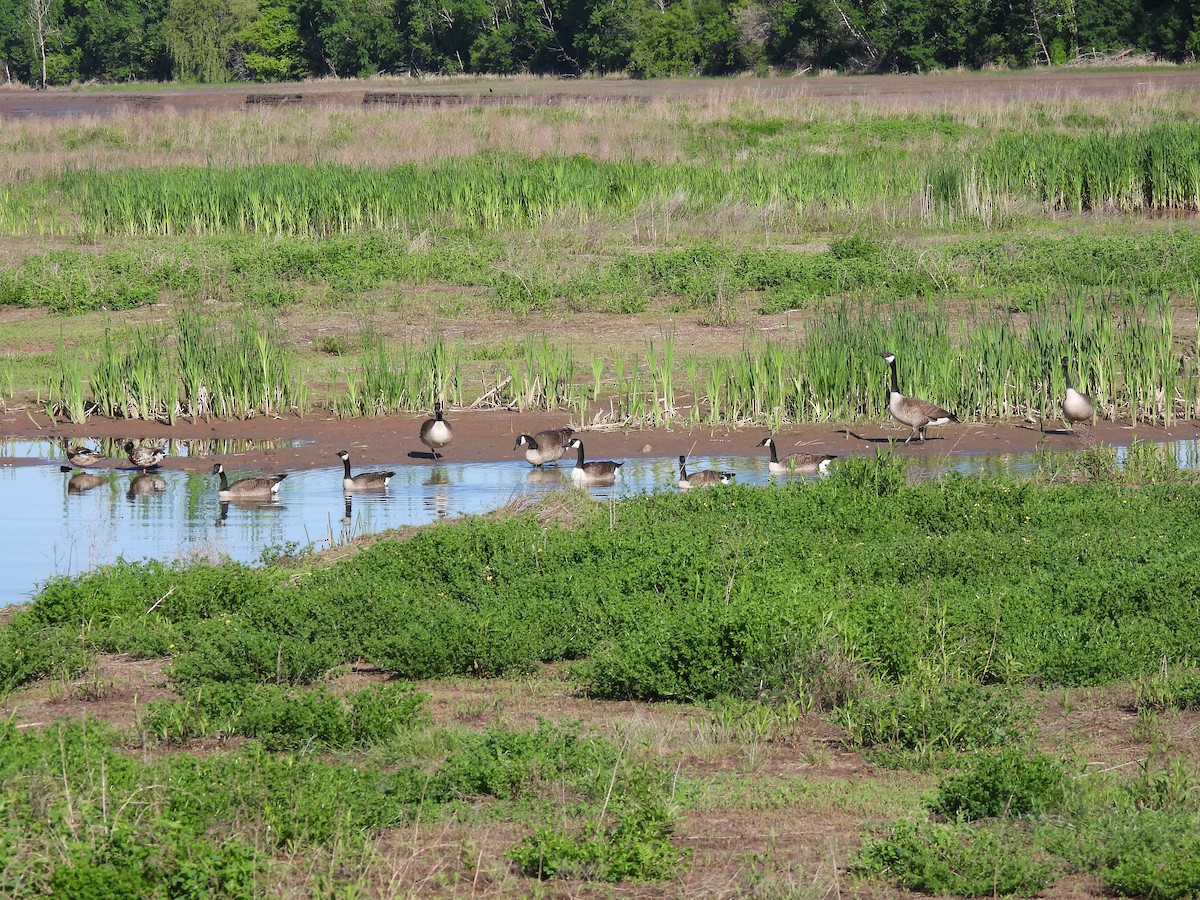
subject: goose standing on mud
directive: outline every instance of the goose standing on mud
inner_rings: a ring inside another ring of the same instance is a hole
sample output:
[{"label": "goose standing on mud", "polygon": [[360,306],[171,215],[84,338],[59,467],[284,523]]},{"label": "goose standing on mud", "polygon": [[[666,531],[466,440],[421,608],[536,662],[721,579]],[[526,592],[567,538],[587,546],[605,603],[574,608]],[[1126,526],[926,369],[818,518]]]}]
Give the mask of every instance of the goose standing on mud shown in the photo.
[{"label": "goose standing on mud", "polygon": [[513,451],[525,446],[525,459],[535,467],[540,467],[552,463],[556,465],[565,452],[567,444],[573,433],[573,429],[566,427],[542,431],[532,436],[525,433],[520,434],[516,441]]},{"label": "goose standing on mud", "polygon": [[571,479],[575,485],[604,485],[613,484],[618,470],[623,464],[622,462],[606,461],[599,461],[585,462],[585,455],[584,446],[581,440],[577,438],[571,438],[565,448],[577,450],[577,462],[571,473]]},{"label": "goose standing on mud", "polygon": [[713,470],[705,470],[688,475],[686,468],[687,455],[679,455],[679,467],[680,475],[678,483],[679,489],[686,491],[693,487],[705,487],[718,484],[730,484],[736,473]]},{"label": "goose standing on mud", "polygon": [[73,467],[84,468],[95,466],[109,458],[104,453],[93,449],[85,445],[77,446],[72,446],[64,439],[63,446],[66,457]]},{"label": "goose standing on mud", "polygon": [[770,448],[770,459],[768,469],[771,474],[825,474],[833,460],[837,459],[836,455],[806,453],[802,452],[790,454],[780,459],[778,456],[776,443],[772,437],[766,437],[757,446],[759,448],[766,447]]},{"label": "goose standing on mud", "polygon": [[906,445],[917,437],[922,444],[925,440],[925,429],[929,426],[937,426],[960,421],[953,414],[934,404],[917,398],[903,395],[899,389],[895,354],[887,353],[882,357],[888,364],[890,369],[891,385],[889,394],[888,409],[891,416],[912,429],[912,434],[904,441]]},{"label": "goose standing on mud", "polygon": [[443,419],[443,403],[439,400],[435,404],[435,418],[427,420],[421,425],[419,435],[421,442],[431,449],[435,460],[439,458],[438,450],[451,442],[453,436],[450,424]]},{"label": "goose standing on mud", "polygon": [[345,491],[381,489],[387,488],[390,481],[395,475],[395,471],[377,471],[365,472],[352,476],[351,471],[348,452],[344,450],[339,450],[336,455],[342,460],[344,467],[343,487]]},{"label": "goose standing on mud", "polygon": [[137,446],[131,441],[127,441],[124,445],[124,449],[131,463],[145,474],[148,469],[156,467],[167,454],[161,447]]},{"label": "goose standing on mud", "polygon": [[1063,357],[1061,361],[1066,385],[1066,393],[1061,405],[1063,417],[1068,429],[1073,432],[1075,423],[1091,423],[1094,415],[1094,407],[1093,402],[1089,396],[1078,391],[1073,387],[1069,371],[1067,358]]},{"label": "goose standing on mud", "polygon": [[213,465],[212,473],[219,476],[219,499],[242,498],[273,498],[278,491],[280,483],[287,477],[287,473],[283,473],[262,477],[247,477],[230,483],[221,462]]}]

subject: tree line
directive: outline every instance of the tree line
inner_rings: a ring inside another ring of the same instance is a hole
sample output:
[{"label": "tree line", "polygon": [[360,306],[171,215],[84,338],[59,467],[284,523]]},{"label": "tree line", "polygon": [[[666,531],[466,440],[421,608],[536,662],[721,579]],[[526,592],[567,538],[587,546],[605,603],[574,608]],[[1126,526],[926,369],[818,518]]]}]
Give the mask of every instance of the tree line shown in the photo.
[{"label": "tree line", "polygon": [[1200,41],[1200,0],[690,0],[0,0],[0,82],[49,85],[88,81],[111,82],[180,80],[185,82],[280,81],[316,76],[359,77],[376,74],[525,73],[567,76],[624,72],[636,78],[830,69],[865,72],[917,72],[941,68],[1022,67],[1039,63],[1058,64],[1084,53],[1131,49],[1174,61],[1191,60]]}]

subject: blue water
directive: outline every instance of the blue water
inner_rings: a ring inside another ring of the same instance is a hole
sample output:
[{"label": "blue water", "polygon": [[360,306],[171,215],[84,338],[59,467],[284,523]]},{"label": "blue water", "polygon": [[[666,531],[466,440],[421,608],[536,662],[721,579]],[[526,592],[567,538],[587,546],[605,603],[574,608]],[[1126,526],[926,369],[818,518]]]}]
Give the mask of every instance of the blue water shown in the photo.
[{"label": "blue water", "polygon": [[[520,458],[507,462],[373,465],[369,469],[393,469],[397,473],[386,491],[357,492],[348,498],[343,491],[340,463],[318,470],[290,471],[275,502],[218,502],[215,476],[166,469],[142,475],[126,467],[62,473],[63,451],[52,441],[8,440],[0,444],[0,606],[27,602],[46,579],[58,575],[76,575],[118,559],[217,560],[225,557],[251,563],[282,552],[329,548],[359,535],[493,510],[521,497],[569,486],[570,463],[558,469],[534,470]],[[678,473],[675,458],[627,458],[615,485],[588,489],[598,499],[676,488]],[[957,455],[911,460],[918,476],[950,471],[1024,475],[1036,467],[1032,455]],[[701,456],[689,459],[689,472],[712,467],[737,473],[738,483],[767,484],[767,457]],[[1182,467],[1197,467],[1200,443],[1188,440],[1171,445]],[[231,453],[247,447],[178,445],[169,448],[173,455]],[[239,471],[235,459],[225,464],[231,479],[261,472]]]}]

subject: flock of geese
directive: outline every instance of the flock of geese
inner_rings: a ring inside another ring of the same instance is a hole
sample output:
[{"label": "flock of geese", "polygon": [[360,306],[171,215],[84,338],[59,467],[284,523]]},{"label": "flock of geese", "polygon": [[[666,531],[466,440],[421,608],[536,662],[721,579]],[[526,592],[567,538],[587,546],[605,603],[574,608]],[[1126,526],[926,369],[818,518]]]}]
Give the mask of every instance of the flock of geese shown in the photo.
[{"label": "flock of geese", "polygon": [[[583,442],[570,426],[519,435],[512,451],[523,450],[526,461],[538,469],[557,464],[570,451],[575,452],[575,465],[570,471],[571,482],[579,486],[613,485],[623,462],[610,460],[586,460]],[[895,354],[887,353],[882,356],[890,369],[889,415],[912,430],[904,443],[926,441],[926,428],[960,421],[954,414],[930,402],[900,392]],[[799,452],[780,457],[775,440],[768,436],[755,446],[769,450],[768,469],[771,475],[821,475],[827,472],[836,455]],[[212,467],[212,474],[218,477],[218,499],[273,499],[287,473],[229,480],[221,462]],[[1068,429],[1093,420],[1095,412],[1093,400],[1073,387],[1066,358],[1061,359],[1067,391],[1061,405],[1063,419]],[[418,438],[431,451],[434,461],[442,458],[439,451],[451,443],[454,434],[450,423],[445,420],[442,401],[435,403],[434,417],[421,423]],[[336,453],[343,463],[342,485],[345,492],[386,489],[396,472],[379,470],[352,474],[349,453],[342,449]],[[688,473],[686,455],[678,456],[680,490],[731,483],[736,473],[709,469]],[[133,480],[144,479],[167,455],[161,447],[138,445],[128,440],[124,445],[129,462],[142,473]],[[101,452],[87,447],[73,447],[63,443],[67,458],[73,467],[83,469],[99,465],[109,458]],[[165,484],[159,478],[152,489],[165,490]],[[131,488],[131,494],[145,492]]]}]

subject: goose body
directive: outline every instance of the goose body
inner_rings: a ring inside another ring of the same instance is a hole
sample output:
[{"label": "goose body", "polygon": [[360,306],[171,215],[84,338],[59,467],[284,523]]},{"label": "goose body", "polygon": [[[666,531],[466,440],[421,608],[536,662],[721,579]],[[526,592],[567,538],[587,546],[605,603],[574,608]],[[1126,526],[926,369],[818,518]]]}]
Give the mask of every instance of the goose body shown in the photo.
[{"label": "goose body", "polygon": [[585,462],[585,453],[582,441],[577,438],[571,438],[566,445],[566,449],[574,449],[577,453],[577,459],[576,464],[571,473],[572,482],[577,485],[586,485],[590,484],[601,485],[614,483],[617,471],[624,463],[611,461],[599,461]]},{"label": "goose body", "polygon": [[736,473],[713,470],[705,470],[688,475],[686,468],[686,455],[679,455],[679,462],[680,475],[678,484],[679,490],[687,490],[693,487],[704,487],[719,484],[730,484]]},{"label": "goose body", "polygon": [[128,458],[132,464],[144,473],[149,469],[157,466],[166,455],[166,451],[159,447],[137,446],[131,441],[127,441],[124,446]]},{"label": "goose body", "polygon": [[83,468],[97,465],[108,458],[105,454],[86,446],[71,446],[64,441],[64,451],[69,462],[75,467]]},{"label": "goose body", "polygon": [[212,472],[219,476],[219,487],[218,498],[224,499],[247,497],[271,498],[278,492],[280,483],[287,477],[286,473],[282,473],[263,477],[250,477],[241,479],[230,483],[221,463],[215,463]]},{"label": "goose body", "polygon": [[1070,430],[1077,423],[1091,422],[1094,415],[1094,406],[1090,397],[1076,390],[1072,385],[1068,367],[1068,360],[1063,358],[1062,363],[1066,387],[1066,393],[1061,405],[1064,420]]},{"label": "goose body", "polygon": [[952,413],[930,402],[904,395],[899,390],[895,355],[889,353],[882,356],[890,367],[891,385],[889,394],[888,411],[893,418],[911,428],[912,432],[905,442],[907,444],[917,437],[921,443],[925,441],[925,431],[928,426],[937,426],[960,421]]},{"label": "goose body", "polygon": [[517,439],[513,449],[525,448],[525,458],[531,465],[538,467],[551,463],[557,464],[565,452],[567,443],[571,438],[572,428],[564,428],[541,431],[534,435],[522,433]]},{"label": "goose body", "polygon": [[435,405],[435,418],[427,420],[422,423],[419,434],[420,441],[432,450],[435,459],[439,458],[438,450],[451,442],[453,436],[451,426],[443,419],[443,404],[439,400]]},{"label": "goose body", "polygon": [[802,452],[788,455],[780,459],[773,438],[767,436],[756,447],[768,447],[770,451],[770,460],[767,468],[771,474],[825,474],[833,460],[837,458],[835,455],[806,453]]},{"label": "goose body", "polygon": [[351,471],[348,451],[340,450],[336,455],[342,460],[344,467],[343,487],[345,491],[380,489],[387,488],[390,481],[395,475],[395,471],[381,471],[365,472],[352,476]]}]

